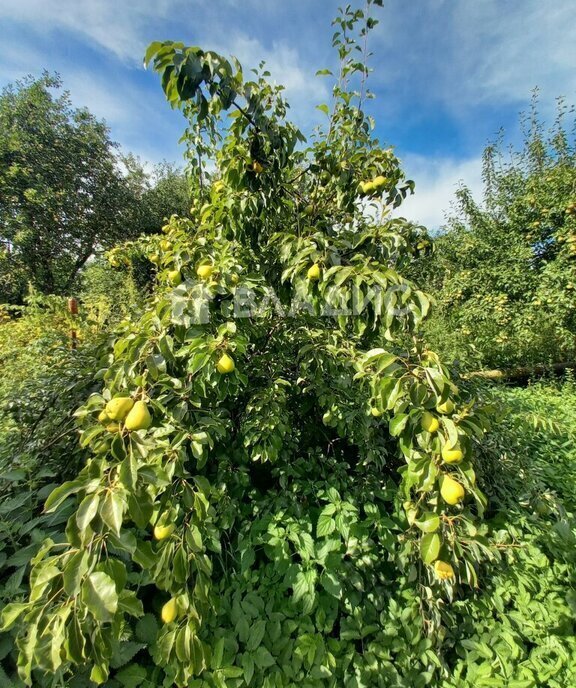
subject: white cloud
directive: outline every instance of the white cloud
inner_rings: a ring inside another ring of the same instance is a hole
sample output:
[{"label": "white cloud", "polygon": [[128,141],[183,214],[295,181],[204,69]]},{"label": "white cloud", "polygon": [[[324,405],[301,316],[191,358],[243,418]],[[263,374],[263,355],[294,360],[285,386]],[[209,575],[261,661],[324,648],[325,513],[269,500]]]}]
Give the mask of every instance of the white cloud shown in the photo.
[{"label": "white cloud", "polygon": [[461,161],[448,158],[430,158],[409,153],[402,161],[404,170],[408,178],[414,179],[416,184],[414,195],[407,198],[400,208],[395,211],[394,215],[405,217],[414,222],[422,224],[432,231],[438,230],[445,222],[446,214],[455,198],[455,193],[462,181],[470,189],[477,200],[481,200],[482,186],[482,162],[480,157]]},{"label": "white cloud", "polygon": [[512,102],[525,101],[533,88],[539,86],[548,100],[562,94],[572,97],[576,94],[576,74],[574,67],[576,36],[576,6],[572,0],[557,0],[550,2],[535,0],[504,4],[501,0],[484,0],[480,2],[455,3],[453,37],[460,37],[457,60],[452,63],[461,74],[466,98],[473,102],[486,100]]},{"label": "white cloud", "polygon": [[119,2],[112,0],[57,0],[50,2],[43,0],[21,0],[16,3],[0,3],[0,18],[21,22],[44,32],[51,31],[55,29],[71,31],[87,39],[95,45],[112,53],[122,60],[140,62],[144,51],[145,42],[143,37],[146,25],[165,17],[171,6],[175,4],[172,0],[162,0],[151,2],[143,2],[139,0],[123,0]]},{"label": "white cloud", "polygon": [[248,68],[256,67],[264,59],[266,68],[271,74],[272,81],[285,87],[284,94],[290,106],[288,118],[293,119],[302,127],[308,128],[312,124],[317,124],[321,117],[315,108],[329,97],[327,86],[319,77],[315,78],[315,67],[311,65],[305,66],[297,50],[283,42],[274,42],[268,50],[259,41],[242,34],[231,37],[227,43],[216,44],[215,49],[223,54],[235,55],[243,65],[245,78],[248,78]]},{"label": "white cloud", "polygon": [[[290,116],[303,126],[318,122],[319,117],[314,107],[328,97],[326,85],[314,77],[315,66],[309,62],[307,67],[296,47],[297,41],[288,42],[288,38],[275,41],[268,47],[242,30],[247,24],[230,22],[226,5],[210,5],[199,0],[156,0],[152,2],[136,0],[58,0],[49,3],[45,0],[21,0],[17,3],[0,3],[0,18],[20,22],[30,29],[45,33],[56,30],[63,30],[88,40],[91,45],[120,60],[131,68],[139,68],[146,46],[153,40],[184,37],[184,41],[195,43],[201,38],[201,43],[224,54],[237,56],[247,69],[256,66],[264,59],[273,79],[285,86],[285,95],[291,107]],[[133,104],[125,101],[135,89],[124,90],[124,84],[110,83],[94,74],[88,75],[72,69],[72,65],[64,63],[59,69],[76,101],[83,100],[89,108],[112,123],[122,123],[135,115]],[[38,73],[38,65],[46,62],[47,56],[40,57],[36,55],[34,59],[21,57],[28,65],[25,71]],[[266,9],[273,14],[275,7],[273,3]],[[19,56],[24,51],[16,50],[9,52]],[[8,75],[8,81],[23,72]],[[173,23],[176,17],[182,17],[178,24]],[[141,99],[140,104],[147,107]]]},{"label": "white cloud", "polygon": [[399,0],[391,0],[385,5],[381,22],[376,31],[373,48],[375,52],[373,85],[384,89],[390,95],[385,106],[396,114],[407,103],[413,105],[419,102],[428,107],[442,106],[448,112],[459,114],[479,105],[505,106],[526,103],[529,99],[531,90],[538,86],[545,100],[552,102],[557,95],[566,95],[570,101],[576,100],[576,71],[574,65],[576,38],[576,3],[572,0],[555,0],[549,3],[538,0],[519,0],[515,2],[500,0],[438,0],[409,4]]}]

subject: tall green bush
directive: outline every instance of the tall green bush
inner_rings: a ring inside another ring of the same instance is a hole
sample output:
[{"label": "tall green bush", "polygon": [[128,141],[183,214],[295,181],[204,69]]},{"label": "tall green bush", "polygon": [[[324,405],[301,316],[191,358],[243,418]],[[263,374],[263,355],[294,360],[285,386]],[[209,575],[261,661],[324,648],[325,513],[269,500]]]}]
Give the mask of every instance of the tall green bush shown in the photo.
[{"label": "tall green bush", "polygon": [[536,99],[530,114],[523,121],[525,136],[522,149],[511,153],[505,149],[503,137],[484,151],[484,197],[482,203],[475,199],[464,185],[457,194],[456,209],[443,233],[436,239],[434,256],[421,262],[416,272],[436,301],[435,311],[427,326],[427,335],[432,346],[453,360],[457,359],[466,366],[513,366],[574,360],[576,353],[574,295],[576,288],[576,164],[573,112],[560,103],[555,124],[547,131],[539,120]]},{"label": "tall green bush", "polygon": [[[32,561],[29,595],[12,601],[2,610],[2,630],[17,638],[19,679],[29,685],[68,685],[232,687],[251,686],[426,686],[531,685],[573,679],[570,600],[560,597],[570,583],[570,555],[565,545],[574,523],[565,511],[558,540],[549,537],[552,508],[543,527],[530,523],[528,510],[518,503],[516,523],[507,521],[508,497],[489,505],[482,488],[496,475],[507,481],[506,461],[484,436],[491,414],[424,344],[418,331],[430,308],[427,296],[399,273],[417,256],[422,230],[387,215],[411,189],[393,153],[371,138],[371,123],[362,110],[367,69],[357,56],[356,29],[362,40],[377,21],[349,7],[338,15],[333,42],[341,57],[341,71],[326,126],[307,148],[302,134],[285,119],[286,103],[264,73],[247,82],[239,65],[210,52],[169,42],[151,44],[146,57],[160,74],[168,100],[188,115],[196,183],[192,218],[172,217],[161,235],[137,243],[157,268],[156,284],[145,311],[121,321],[101,375],[101,387],[77,412],[86,462],[80,473],[51,492],[44,511],[67,518],[64,532],[46,539]],[[545,628],[560,659],[551,667],[538,667],[535,647],[545,647]],[[517,595],[524,585],[539,595],[538,614],[530,617],[529,595]],[[129,260],[134,245],[113,252],[111,260]],[[536,575],[551,557],[556,558],[554,574]],[[528,631],[513,625],[517,618],[533,623]],[[211,178],[205,172],[216,159],[218,173]],[[541,488],[525,482],[529,499]],[[515,480],[516,457],[509,464]]]}]

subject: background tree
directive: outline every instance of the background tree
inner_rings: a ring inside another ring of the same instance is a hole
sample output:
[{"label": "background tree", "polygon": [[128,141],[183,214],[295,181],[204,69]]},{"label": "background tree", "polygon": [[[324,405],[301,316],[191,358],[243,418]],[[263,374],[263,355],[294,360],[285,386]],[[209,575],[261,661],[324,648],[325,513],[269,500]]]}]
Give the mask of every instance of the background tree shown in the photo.
[{"label": "background tree", "polygon": [[576,311],[574,304],[576,293],[576,156],[573,113],[560,102],[555,123],[547,133],[538,118],[536,98],[530,113],[523,119],[524,143],[520,151],[505,151],[502,137],[484,151],[484,200],[479,204],[464,185],[458,192],[454,212],[448,221],[447,230],[436,239],[434,256],[418,262],[415,272],[435,298],[437,305],[426,328],[432,346],[467,365],[505,366],[573,360],[576,355]]},{"label": "background tree", "polygon": [[62,86],[59,77],[46,74],[39,79],[28,78],[5,88],[0,98],[0,272],[1,279],[0,302],[21,302],[28,282],[42,293],[65,294],[70,291],[79,272],[93,254],[118,242],[154,230],[174,212],[186,213],[189,209],[186,179],[178,170],[165,162],[149,174],[130,156],[122,166],[115,143],[110,140],[108,127],[84,109],[73,109],[67,92],[58,94]]}]

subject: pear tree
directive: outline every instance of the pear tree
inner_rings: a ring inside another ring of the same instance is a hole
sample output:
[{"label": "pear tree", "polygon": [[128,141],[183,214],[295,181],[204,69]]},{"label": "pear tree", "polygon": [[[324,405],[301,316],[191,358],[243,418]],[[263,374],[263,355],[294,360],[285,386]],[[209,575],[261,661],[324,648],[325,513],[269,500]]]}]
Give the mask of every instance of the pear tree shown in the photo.
[{"label": "pear tree", "polygon": [[424,685],[422,676],[443,677],[450,669],[439,659],[443,608],[470,586],[477,586],[480,563],[491,555],[482,525],[486,500],[477,483],[473,457],[487,425],[486,415],[418,334],[431,308],[429,297],[401,275],[428,242],[425,230],[389,213],[413,190],[392,150],[373,138],[373,121],[365,113],[367,65],[364,39],[377,22],[369,12],[346,8],[335,19],[334,45],[341,62],[331,105],[319,105],[328,122],[308,139],[287,119],[288,105],[263,66],[248,78],[237,61],[203,49],[169,41],[150,45],[145,59],[159,75],[168,103],[186,113],[189,168],[194,180],[194,200],[189,216],[173,216],[160,234],[140,240],[137,247],[156,267],[156,284],[144,314],[122,322],[104,368],[96,373],[103,385],[77,412],[87,464],[75,479],[56,488],[45,503],[47,512],[69,508],[70,516],[62,538],[45,542],[33,561],[29,599],[3,609],[3,629],[18,628],[19,676],[30,686],[41,676],[85,675],[97,684],[187,686],[323,686]]}]

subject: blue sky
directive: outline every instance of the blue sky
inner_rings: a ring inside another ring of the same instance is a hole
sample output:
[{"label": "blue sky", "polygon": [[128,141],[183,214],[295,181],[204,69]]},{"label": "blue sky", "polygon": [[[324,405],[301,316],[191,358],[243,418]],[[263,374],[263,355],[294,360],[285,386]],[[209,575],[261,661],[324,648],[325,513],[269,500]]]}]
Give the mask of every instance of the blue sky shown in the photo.
[{"label": "blue sky", "polygon": [[[576,1],[564,0],[385,0],[385,7],[377,12],[380,23],[372,36],[371,87],[377,97],[371,106],[380,139],[394,146],[408,175],[416,181],[416,195],[402,207],[402,214],[433,229],[440,225],[460,179],[480,194],[481,152],[501,126],[506,129],[508,141],[518,141],[518,113],[527,108],[533,87],[540,87],[542,115],[553,118],[556,96],[565,96],[569,103],[576,103]],[[314,79],[316,69],[334,66],[330,23],[340,2],[329,0],[0,0],[0,86],[30,73],[38,75],[45,69],[59,72],[76,105],[84,105],[110,125],[113,139],[146,161],[183,160],[178,143],[185,121],[165,103],[157,75],[142,68],[142,57],[149,41],[175,39],[236,56],[248,67],[265,58],[275,79],[286,86],[294,118],[306,133],[323,117],[314,106],[329,99],[330,83],[325,79]]]}]

